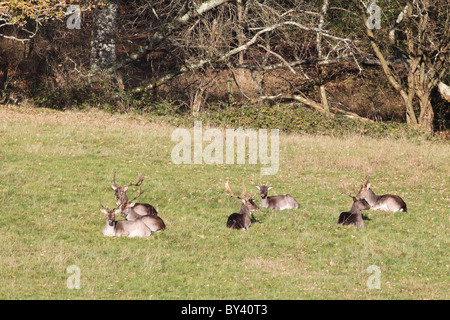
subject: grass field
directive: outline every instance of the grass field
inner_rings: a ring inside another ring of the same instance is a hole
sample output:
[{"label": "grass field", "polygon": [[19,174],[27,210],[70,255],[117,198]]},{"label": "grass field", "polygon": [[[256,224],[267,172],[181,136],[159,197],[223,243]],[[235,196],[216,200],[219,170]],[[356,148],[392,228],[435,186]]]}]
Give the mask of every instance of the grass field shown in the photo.
[{"label": "grass field", "polygon": [[[342,138],[280,134],[280,170],[275,176],[260,176],[260,165],[176,165],[171,162],[171,151],[175,144],[170,137],[175,128],[137,115],[112,115],[98,111],[61,112],[44,109],[1,107],[0,114],[0,299],[379,299],[449,299],[449,272],[450,144],[414,140],[377,140],[358,136]],[[102,235],[105,219],[99,208],[99,196],[107,207],[115,206],[110,182],[114,169],[118,184],[129,183],[137,178],[137,172],[142,172],[145,178],[142,187],[145,192],[138,201],[154,204],[167,226],[167,230],[148,238],[109,238]],[[300,202],[300,209],[278,212],[262,209],[254,214],[261,223],[254,223],[247,232],[226,229],[227,216],[239,209],[241,203],[225,194],[224,183],[229,178],[231,186],[237,193],[242,176],[249,191],[256,193],[254,185],[264,183],[274,186],[271,195],[289,193]],[[342,180],[349,186],[360,184],[368,172],[376,194],[391,193],[402,195],[408,206],[408,213],[366,212],[365,229],[337,225],[338,214],[351,208],[351,199],[339,192],[339,185]],[[372,275],[366,271],[372,265],[380,269],[381,289],[369,289],[367,282]],[[79,267],[81,289],[68,289],[67,280],[73,275],[66,270],[71,266]]]}]

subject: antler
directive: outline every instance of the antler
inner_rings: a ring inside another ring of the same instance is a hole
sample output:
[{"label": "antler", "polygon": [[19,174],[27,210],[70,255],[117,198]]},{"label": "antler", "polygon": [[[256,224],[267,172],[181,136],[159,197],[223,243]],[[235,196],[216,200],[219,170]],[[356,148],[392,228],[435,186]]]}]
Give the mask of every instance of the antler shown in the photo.
[{"label": "antler", "polygon": [[226,191],[228,192],[230,196],[238,199],[242,199],[238,196],[234,195],[234,194],[229,186],[229,182],[227,181],[226,180],[225,187]]},{"label": "antler", "polygon": [[116,182],[115,181],[115,169],[113,172],[113,177],[112,184],[114,189],[117,188],[118,188],[118,186]]},{"label": "antler", "polygon": [[136,196],[132,199],[127,202],[129,203],[133,202],[133,200],[137,199],[144,191],[141,190],[141,186],[139,189],[139,192],[137,196]]},{"label": "antler", "polygon": [[140,186],[142,183],[144,178],[143,177],[141,173],[138,173],[138,179],[136,183],[131,183],[127,185],[129,186]]},{"label": "antler", "polygon": [[369,183],[370,175],[368,175],[370,174],[366,175],[364,183],[363,183],[365,186]]},{"label": "antler", "polygon": [[238,199],[243,199],[247,200],[251,198],[251,196],[247,195],[247,192],[243,180],[241,180],[242,188],[242,190],[241,195],[238,196],[234,195],[234,194],[229,186],[229,182],[227,181],[226,180],[225,187],[226,189],[230,196],[231,196]]},{"label": "antler", "polygon": [[[134,183],[132,183],[132,182],[127,185],[123,185],[127,187],[132,186],[140,186],[142,183],[144,178],[143,177],[141,173],[138,173],[138,178],[136,182]],[[115,181],[115,169],[114,171],[112,183],[114,189],[119,187]]]},{"label": "antler", "polygon": [[243,197],[247,196],[247,192],[245,186],[245,185],[242,179],[241,180],[242,188],[242,192],[241,196],[245,196]]},{"label": "antler", "polygon": [[102,203],[101,197],[100,195],[99,201],[102,208],[107,209]]},{"label": "antler", "polygon": [[100,204],[102,208],[108,211],[111,211],[117,209],[117,207],[111,210],[103,205],[102,203],[102,199],[100,195],[99,200]]},{"label": "antler", "polygon": [[345,191],[344,184],[345,183],[341,182],[340,187],[342,193],[352,198],[353,198],[353,196]]}]

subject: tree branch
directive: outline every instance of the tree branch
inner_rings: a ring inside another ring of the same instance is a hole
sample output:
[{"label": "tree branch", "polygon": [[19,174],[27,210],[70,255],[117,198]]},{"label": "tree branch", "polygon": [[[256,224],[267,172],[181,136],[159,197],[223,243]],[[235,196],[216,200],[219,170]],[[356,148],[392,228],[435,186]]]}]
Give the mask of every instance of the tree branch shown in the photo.
[{"label": "tree branch", "polygon": [[[326,110],[322,106],[321,104],[314,101],[310,99],[299,95],[291,94],[284,94],[280,93],[280,94],[273,96],[261,96],[260,99],[265,100],[274,100],[278,99],[283,100],[294,100],[299,102],[321,113],[326,114]],[[356,118],[363,121],[368,122],[375,122],[368,118],[362,117],[352,112],[348,111],[335,107],[330,107],[331,110],[344,114],[352,118]]]},{"label": "tree branch", "polygon": [[193,17],[200,16],[209,11],[229,1],[230,0],[207,0],[197,7],[194,11],[190,11],[183,15],[176,18],[161,30],[153,35],[149,41],[147,41],[142,45],[134,49],[129,52],[118,57],[115,62],[109,65],[105,70],[111,73],[131,62],[137,60],[142,57],[152,48],[154,48],[158,45],[174,31],[191,20]]},{"label": "tree branch", "polygon": [[265,50],[269,53],[273,55],[283,62],[286,67],[294,74],[296,74],[296,72],[284,58],[278,54],[263,46],[258,44],[258,48],[259,47]]},{"label": "tree branch", "polygon": [[244,44],[227,52],[220,56],[204,60],[201,60],[195,63],[187,64],[180,68],[173,71],[151,83],[143,86],[137,87],[132,90],[134,92],[140,92],[152,89],[172,79],[177,76],[186,72],[190,70],[193,70],[201,68],[207,64],[212,63],[221,62],[238,53],[247,50],[258,41],[259,37],[263,34],[284,26],[295,26],[301,29],[311,31],[318,32],[322,32],[322,36],[349,43],[353,40],[346,38],[342,38],[331,35],[327,33],[324,33],[322,29],[311,27],[307,27],[298,23],[291,21],[287,21],[285,22],[279,23],[262,29],[255,34],[251,39]]}]

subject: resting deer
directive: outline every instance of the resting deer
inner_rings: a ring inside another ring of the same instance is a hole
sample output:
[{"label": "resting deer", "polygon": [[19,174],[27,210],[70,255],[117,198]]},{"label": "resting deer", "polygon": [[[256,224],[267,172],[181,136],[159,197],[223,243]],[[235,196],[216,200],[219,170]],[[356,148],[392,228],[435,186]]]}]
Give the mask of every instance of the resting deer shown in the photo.
[{"label": "resting deer", "polygon": [[[143,176],[138,173],[138,179],[136,183],[129,183],[128,185],[118,186],[115,181],[115,171],[112,182],[112,188],[115,192],[114,196],[116,200],[116,204],[120,207],[124,203],[128,202],[128,198],[126,192],[130,186],[140,186],[143,180]],[[158,214],[156,210],[152,205],[144,203],[135,203],[134,208],[135,212],[139,215],[143,216],[148,215],[156,215]]]},{"label": "resting deer", "polygon": [[139,237],[144,237],[151,236],[152,232],[141,219],[134,221],[115,221],[115,215],[121,211],[117,207],[111,210],[103,206],[100,198],[100,203],[102,207],[101,212],[105,214],[107,219],[106,224],[102,231],[103,235],[108,236],[116,236]]},{"label": "resting deer", "polygon": [[278,210],[291,209],[296,208],[300,208],[298,203],[290,194],[284,195],[273,196],[267,197],[268,191],[272,189],[272,187],[268,187],[264,185],[260,186],[254,186],[260,191],[261,199],[261,207],[266,208]]},{"label": "resting deer", "polygon": [[370,189],[371,185],[369,181],[370,176],[366,176],[366,179],[358,193],[356,197],[366,200],[372,208],[374,210],[392,211],[393,212],[400,211],[407,212],[407,208],[406,204],[400,196],[394,195],[389,194],[378,196]]},{"label": "resting deer", "polygon": [[166,229],[165,223],[159,216],[151,214],[147,215],[140,215],[136,212],[135,208],[137,204],[132,201],[136,199],[144,192],[139,187],[139,192],[137,196],[132,199],[125,202],[121,204],[120,208],[122,217],[124,215],[129,222],[141,220],[152,232],[154,232]]},{"label": "resting deer", "polygon": [[251,211],[256,211],[260,208],[254,203],[254,199],[250,196],[247,195],[244,183],[245,182],[241,181],[243,189],[241,195],[237,196],[233,193],[229,186],[228,181],[225,184],[225,188],[229,195],[242,201],[242,204],[239,213],[234,213],[230,215],[227,221],[227,228],[247,230],[251,225]]},{"label": "resting deer", "polygon": [[[357,197],[353,196],[345,191],[343,184],[341,182],[341,192],[346,195],[352,198],[353,204],[350,211],[341,213],[338,220],[338,224],[347,225],[355,225],[358,227],[365,227],[365,225],[362,217],[361,210],[366,210],[370,209],[369,204],[363,199],[358,199]],[[356,193],[356,190],[353,191]]]}]

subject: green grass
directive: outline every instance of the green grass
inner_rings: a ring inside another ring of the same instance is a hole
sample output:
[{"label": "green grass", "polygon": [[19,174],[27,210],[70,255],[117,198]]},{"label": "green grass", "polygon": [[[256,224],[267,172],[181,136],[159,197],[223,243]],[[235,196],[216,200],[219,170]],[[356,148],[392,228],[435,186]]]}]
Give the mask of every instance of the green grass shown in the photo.
[{"label": "green grass", "polygon": [[[275,176],[260,176],[260,165],[176,165],[171,163],[171,151],[176,143],[169,139],[174,128],[136,115],[110,115],[99,111],[65,112],[37,109],[1,107],[0,116],[0,299],[448,299],[449,262],[448,258],[450,149],[448,144],[419,140],[392,140],[353,136],[337,138],[321,136],[280,135],[280,171]],[[99,208],[99,196],[108,207],[114,206],[113,192],[110,186],[113,170],[117,171],[116,180],[119,184],[136,180],[138,171],[144,174],[143,193],[139,200],[154,204],[168,229],[149,238],[109,238],[102,235],[105,219]],[[256,193],[255,184],[266,183],[274,186],[273,194],[291,193],[301,204],[300,209],[278,212],[263,209],[254,214],[261,223],[255,223],[247,232],[226,229],[227,216],[239,209],[239,202],[225,194],[224,183],[229,178],[231,187],[238,192],[240,177],[245,177],[247,190]],[[366,229],[337,226],[339,212],[350,210],[351,200],[339,192],[339,183],[360,184],[367,173],[371,173],[373,189],[377,194],[394,193],[403,196],[408,206],[409,213],[387,213],[367,211]],[[81,290],[68,290],[66,283],[70,275],[66,271],[70,265],[79,266],[81,274]],[[381,289],[368,289],[366,282],[370,275],[365,271],[372,264],[381,269]]]}]

